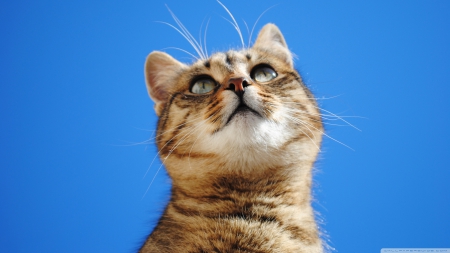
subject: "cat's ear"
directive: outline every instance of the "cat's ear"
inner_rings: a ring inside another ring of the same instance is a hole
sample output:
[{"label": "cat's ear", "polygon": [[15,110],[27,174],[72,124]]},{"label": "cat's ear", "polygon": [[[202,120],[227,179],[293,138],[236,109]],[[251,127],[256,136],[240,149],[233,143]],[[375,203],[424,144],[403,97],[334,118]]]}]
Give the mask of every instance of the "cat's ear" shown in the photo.
[{"label": "cat's ear", "polygon": [[292,55],[288,48],[284,38],[281,32],[276,25],[269,23],[264,26],[260,32],[254,44],[253,48],[260,48],[264,50],[269,50],[284,60],[292,67],[293,63]]},{"label": "cat's ear", "polygon": [[155,110],[157,115],[159,116],[163,110],[164,106],[168,101],[170,92],[175,85],[174,81],[174,77],[186,66],[164,52],[154,51],[148,55],[145,65],[145,76],[148,93],[151,98],[155,103]]}]

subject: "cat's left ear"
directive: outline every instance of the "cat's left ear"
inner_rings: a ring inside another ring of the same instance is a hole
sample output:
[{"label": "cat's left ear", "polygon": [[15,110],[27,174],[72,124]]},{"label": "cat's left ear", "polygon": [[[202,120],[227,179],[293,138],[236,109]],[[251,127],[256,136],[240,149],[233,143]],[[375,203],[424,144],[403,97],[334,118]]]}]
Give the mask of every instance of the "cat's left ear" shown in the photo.
[{"label": "cat's left ear", "polygon": [[159,117],[165,105],[169,99],[170,94],[173,88],[176,84],[174,79],[181,70],[186,66],[169,55],[163,52],[156,51],[149,54],[146,61],[145,66],[145,76],[147,87],[148,92],[150,97],[155,103],[155,112]]},{"label": "cat's left ear", "polygon": [[292,55],[288,48],[284,38],[281,32],[277,26],[273,24],[269,23],[264,26],[260,32],[254,44],[253,48],[259,48],[265,50],[271,51],[282,59],[293,68],[293,62]]}]

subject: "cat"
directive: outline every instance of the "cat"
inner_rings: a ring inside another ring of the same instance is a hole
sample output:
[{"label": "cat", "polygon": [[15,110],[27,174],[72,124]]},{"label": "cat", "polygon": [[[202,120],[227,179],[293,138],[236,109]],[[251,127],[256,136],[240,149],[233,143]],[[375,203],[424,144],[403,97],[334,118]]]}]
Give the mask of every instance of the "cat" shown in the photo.
[{"label": "cat", "polygon": [[155,104],[154,109],[159,118],[156,139],[160,157],[172,181],[171,198],[161,218],[140,249],[140,253],[155,252],[275,252],[316,253],[323,252],[324,248],[311,204],[312,168],[318,154],[323,132],[321,115],[313,95],[304,84],[300,75],[294,68],[292,55],[279,28],[270,22],[262,28],[252,47],[215,53],[209,57],[203,57],[190,65],[179,62],[167,53],[155,51],[148,55],[145,65],[145,78],[149,95]]}]

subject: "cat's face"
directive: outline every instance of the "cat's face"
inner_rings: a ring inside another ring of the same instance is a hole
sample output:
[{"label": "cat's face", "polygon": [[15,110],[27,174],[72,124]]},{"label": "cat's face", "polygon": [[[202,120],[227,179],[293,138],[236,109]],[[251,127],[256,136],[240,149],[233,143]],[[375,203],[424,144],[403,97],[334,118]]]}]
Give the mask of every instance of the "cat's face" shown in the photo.
[{"label": "cat's face", "polygon": [[[205,60],[199,60],[190,66],[180,63],[167,54],[160,52],[152,52],[147,59],[145,73],[149,94],[155,102],[155,110],[160,118],[157,135],[157,142],[162,160],[165,164],[167,159],[174,159],[181,163],[184,157],[189,157],[191,162],[195,163],[195,159],[211,159],[236,166],[243,164],[250,167],[265,164],[289,163],[289,156],[293,159],[304,156],[308,159],[314,159],[320,145],[322,127],[319,113],[314,98],[302,82],[300,76],[293,68],[292,57],[280,32],[276,26],[269,24],[262,29],[253,47],[239,51],[229,51],[225,53],[217,53]],[[283,156],[283,161],[278,160]]]}]

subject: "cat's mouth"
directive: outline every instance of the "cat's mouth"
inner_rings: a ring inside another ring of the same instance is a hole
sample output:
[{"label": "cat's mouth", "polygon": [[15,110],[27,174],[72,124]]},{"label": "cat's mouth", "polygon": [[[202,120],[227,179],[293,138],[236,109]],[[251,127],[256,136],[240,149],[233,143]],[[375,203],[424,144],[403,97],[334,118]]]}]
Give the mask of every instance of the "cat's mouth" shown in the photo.
[{"label": "cat's mouth", "polygon": [[256,114],[254,115],[261,116],[259,113],[248,106],[243,102],[242,101],[239,105],[230,116],[227,121],[226,124],[227,125],[235,116],[239,115],[243,115],[247,113]]}]

